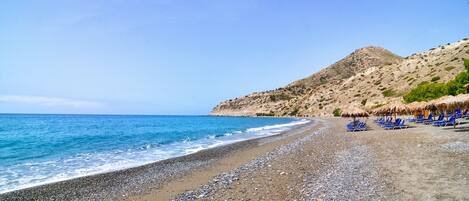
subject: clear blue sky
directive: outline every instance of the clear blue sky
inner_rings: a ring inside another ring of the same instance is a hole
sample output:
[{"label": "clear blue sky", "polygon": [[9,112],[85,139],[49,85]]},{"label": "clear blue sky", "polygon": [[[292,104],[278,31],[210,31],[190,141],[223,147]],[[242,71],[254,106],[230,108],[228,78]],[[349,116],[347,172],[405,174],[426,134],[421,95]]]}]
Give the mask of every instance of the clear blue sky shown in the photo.
[{"label": "clear blue sky", "polygon": [[162,0],[54,1],[45,0],[37,1],[5,0],[0,4],[0,112],[63,113],[195,114],[206,114],[220,101],[258,91],[280,87],[292,81],[306,76],[340,59],[357,48],[369,45],[381,46],[403,56],[419,51],[424,51],[443,43],[453,42],[469,36],[469,0],[373,1],[338,1],[212,0],[182,1]]}]

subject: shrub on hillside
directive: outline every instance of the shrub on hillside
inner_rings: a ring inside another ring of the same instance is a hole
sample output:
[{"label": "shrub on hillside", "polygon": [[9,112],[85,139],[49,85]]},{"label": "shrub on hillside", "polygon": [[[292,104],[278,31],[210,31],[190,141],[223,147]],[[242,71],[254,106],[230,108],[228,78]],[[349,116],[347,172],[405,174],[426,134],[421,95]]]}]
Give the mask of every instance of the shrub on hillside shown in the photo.
[{"label": "shrub on hillside", "polygon": [[290,112],[289,116],[290,115],[291,116],[295,116],[299,113],[299,109],[298,108],[294,108],[294,110]]},{"label": "shrub on hillside", "polygon": [[425,101],[435,99],[448,94],[448,87],[446,84],[440,83],[424,83],[426,84],[421,84],[419,85],[408,93],[403,97],[405,102],[409,102],[408,103],[416,101]]},{"label": "shrub on hillside", "polygon": [[270,113],[256,113],[256,116],[275,116],[275,115],[271,110]]},{"label": "shrub on hillside", "polygon": [[390,97],[395,95],[395,93],[392,89],[388,89],[382,92],[382,93],[384,97]]},{"label": "shrub on hillside", "polygon": [[441,79],[440,78],[439,76],[434,76],[436,77],[432,77],[431,80],[433,82],[435,82]]},{"label": "shrub on hillside", "polygon": [[366,105],[367,101],[367,99],[365,99],[361,101],[361,103],[363,106]]},{"label": "shrub on hillside", "polygon": [[454,66],[450,66],[445,68],[446,71],[450,71],[455,68]]},{"label": "shrub on hillside", "polygon": [[336,117],[341,116],[341,112],[342,112],[340,108],[335,108],[333,111],[333,115]]},{"label": "shrub on hillside", "polygon": [[456,82],[464,85],[469,83],[469,72],[462,72],[460,73],[455,77],[453,81],[455,81]]},{"label": "shrub on hillside", "polygon": [[464,64],[466,71],[469,71],[469,59],[464,58]]},{"label": "shrub on hillside", "polygon": [[447,83],[448,93],[450,95],[456,95],[467,92],[463,84],[459,83],[454,80],[451,81]]},{"label": "shrub on hillside", "polygon": [[[434,83],[422,82],[415,88],[405,95],[404,96],[404,100],[409,103],[416,101],[425,101],[435,99],[445,95],[456,95],[468,92],[464,86],[469,83],[469,59],[464,59],[464,66],[466,71],[460,73],[452,80],[446,83]],[[440,80],[433,76],[432,81]],[[448,70],[449,67],[445,69]],[[449,69],[449,70],[453,69],[454,68]]]}]

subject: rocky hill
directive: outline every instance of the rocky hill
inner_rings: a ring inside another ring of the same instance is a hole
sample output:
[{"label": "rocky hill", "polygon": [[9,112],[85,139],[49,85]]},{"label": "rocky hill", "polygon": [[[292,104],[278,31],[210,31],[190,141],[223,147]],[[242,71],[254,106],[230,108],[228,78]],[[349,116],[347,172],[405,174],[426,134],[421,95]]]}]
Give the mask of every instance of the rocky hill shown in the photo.
[{"label": "rocky hill", "polygon": [[395,99],[400,99],[402,95],[423,82],[446,82],[452,79],[460,72],[464,70],[463,58],[469,58],[469,40],[467,38],[454,43],[442,45],[424,52],[418,53],[402,58],[383,48],[372,46],[358,49],[339,61],[306,78],[293,82],[285,87],[263,92],[256,92],[246,96],[225,101],[216,106],[210,115],[237,116],[332,116],[333,110],[337,108],[343,108],[350,104],[360,104],[367,108],[377,107]]}]

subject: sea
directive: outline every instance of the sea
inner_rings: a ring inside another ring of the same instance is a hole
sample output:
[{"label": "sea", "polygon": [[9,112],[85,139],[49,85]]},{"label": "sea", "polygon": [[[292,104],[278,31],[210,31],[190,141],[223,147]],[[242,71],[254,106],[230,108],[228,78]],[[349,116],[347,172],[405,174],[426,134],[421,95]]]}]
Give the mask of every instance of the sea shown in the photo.
[{"label": "sea", "polygon": [[245,117],[182,116],[126,115],[69,115],[47,114],[0,114],[0,193],[12,191],[44,184],[90,175],[108,172],[142,165],[166,159],[190,154],[202,150],[245,140],[278,134],[299,125],[307,123],[312,120],[293,118]]}]

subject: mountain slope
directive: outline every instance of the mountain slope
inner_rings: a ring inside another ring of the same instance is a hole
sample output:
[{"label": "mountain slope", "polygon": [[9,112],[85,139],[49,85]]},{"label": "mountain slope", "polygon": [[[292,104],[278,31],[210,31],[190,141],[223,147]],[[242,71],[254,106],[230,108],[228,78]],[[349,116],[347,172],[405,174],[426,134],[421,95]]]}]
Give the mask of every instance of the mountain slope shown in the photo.
[{"label": "mountain slope", "polygon": [[365,107],[372,108],[401,97],[405,93],[423,81],[447,82],[464,69],[462,58],[469,58],[469,40],[465,39],[455,43],[443,45],[425,52],[414,54],[404,59],[383,48],[372,46],[358,49],[339,61],[306,78],[293,82],[285,87],[274,90],[254,93],[243,97],[225,101],[216,106],[210,115],[243,116],[269,115],[282,116],[331,116],[334,108],[342,108],[351,103],[361,104]]}]

